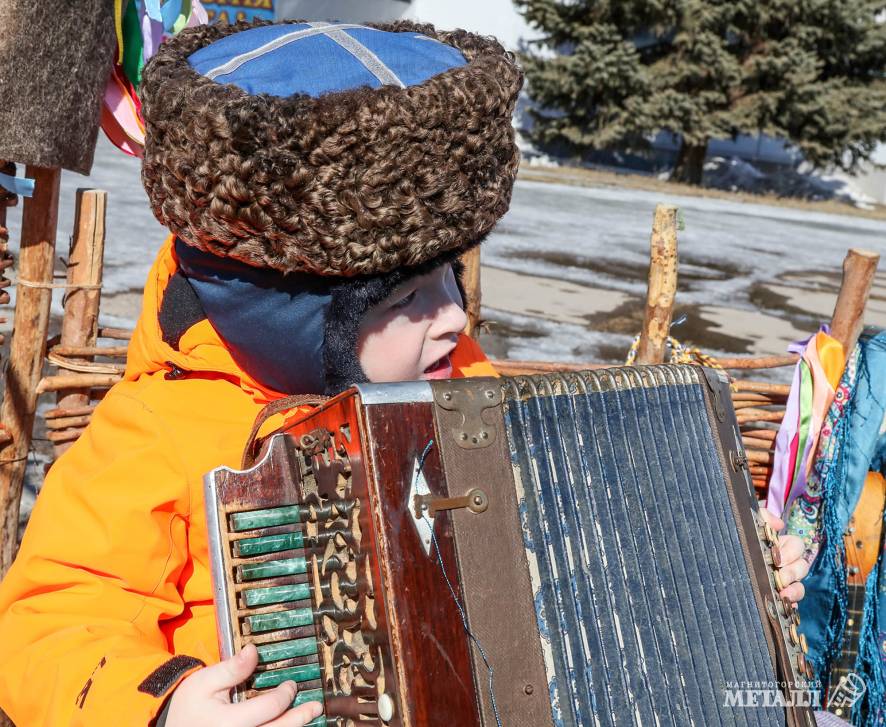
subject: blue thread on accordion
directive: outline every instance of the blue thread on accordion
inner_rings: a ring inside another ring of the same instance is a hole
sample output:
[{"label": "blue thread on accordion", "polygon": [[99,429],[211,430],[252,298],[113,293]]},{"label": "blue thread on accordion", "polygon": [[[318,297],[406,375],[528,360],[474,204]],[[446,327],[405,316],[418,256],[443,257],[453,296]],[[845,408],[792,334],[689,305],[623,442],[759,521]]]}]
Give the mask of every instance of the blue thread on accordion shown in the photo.
[{"label": "blue thread on accordion", "polygon": [[[423,517],[430,526],[431,536],[440,569],[449,591],[458,610],[462,621],[463,627],[470,640],[476,645],[488,671],[488,687],[491,704],[495,716],[497,727],[503,727],[494,692],[493,681],[493,668],[489,662],[487,655],[482,645],[469,628],[466,614],[461,604],[456,596],[450,580],[446,572],[433,527],[433,522],[424,514]],[[430,438],[419,459],[417,470],[421,472],[426,458],[434,444],[434,440]]]}]

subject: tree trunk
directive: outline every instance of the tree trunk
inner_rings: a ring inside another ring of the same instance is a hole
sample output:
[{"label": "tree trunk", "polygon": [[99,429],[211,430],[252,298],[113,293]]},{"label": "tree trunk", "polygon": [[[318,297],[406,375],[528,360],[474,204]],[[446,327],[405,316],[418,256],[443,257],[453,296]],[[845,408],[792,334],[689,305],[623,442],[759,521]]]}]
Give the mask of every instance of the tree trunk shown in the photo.
[{"label": "tree trunk", "polygon": [[707,151],[707,141],[698,145],[689,144],[684,140],[681,144],[676,163],[670,177],[670,181],[680,182],[697,186],[701,184],[703,175],[703,167]]}]

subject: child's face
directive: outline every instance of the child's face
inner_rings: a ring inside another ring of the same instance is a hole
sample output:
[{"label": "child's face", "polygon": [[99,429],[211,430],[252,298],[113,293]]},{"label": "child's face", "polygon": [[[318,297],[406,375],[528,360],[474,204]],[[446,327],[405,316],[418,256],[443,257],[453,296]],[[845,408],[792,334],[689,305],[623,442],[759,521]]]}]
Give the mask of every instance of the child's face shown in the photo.
[{"label": "child's face", "polygon": [[456,345],[458,335],[464,328],[466,321],[462,300],[451,265],[446,264],[425,275],[411,279],[396,289],[387,299],[367,313],[360,327],[357,345],[358,359],[370,382],[385,382],[424,379],[442,379],[451,377],[452,369],[449,355]]}]

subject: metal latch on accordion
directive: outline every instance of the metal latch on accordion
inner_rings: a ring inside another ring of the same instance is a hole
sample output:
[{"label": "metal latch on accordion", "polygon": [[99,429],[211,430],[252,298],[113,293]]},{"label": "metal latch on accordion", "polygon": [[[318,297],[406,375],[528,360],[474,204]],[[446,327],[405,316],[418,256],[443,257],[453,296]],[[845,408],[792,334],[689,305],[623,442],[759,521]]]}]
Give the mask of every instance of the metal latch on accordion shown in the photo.
[{"label": "metal latch on accordion", "polygon": [[487,494],[478,488],[473,488],[462,497],[446,498],[433,495],[429,488],[419,461],[417,457],[413,470],[413,476],[409,492],[407,496],[407,508],[425,552],[429,557],[433,535],[434,520],[437,513],[447,510],[465,508],[475,513],[481,513],[486,511],[489,505]]},{"label": "metal latch on accordion", "polygon": [[495,380],[485,379],[478,379],[473,381],[465,380],[459,381],[457,387],[434,387],[435,403],[443,409],[461,414],[462,422],[457,426],[451,427],[450,431],[459,447],[466,449],[479,449],[487,447],[495,441],[497,433],[497,427],[483,420],[483,412],[498,406],[502,403],[502,389]]},{"label": "metal latch on accordion", "polygon": [[459,497],[444,498],[427,495],[415,495],[413,502],[414,511],[416,519],[422,517],[423,512],[427,512],[430,517],[441,511],[465,508],[475,513],[485,512],[488,507],[488,497],[480,488],[474,488],[463,496]]}]

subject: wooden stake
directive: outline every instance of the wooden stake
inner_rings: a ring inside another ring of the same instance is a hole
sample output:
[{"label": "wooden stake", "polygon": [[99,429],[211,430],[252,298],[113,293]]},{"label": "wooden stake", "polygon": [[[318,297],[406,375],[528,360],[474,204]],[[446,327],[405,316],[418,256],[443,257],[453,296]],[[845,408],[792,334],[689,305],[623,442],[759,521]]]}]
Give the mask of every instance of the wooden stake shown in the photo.
[{"label": "wooden stake", "polygon": [[51,347],[48,353],[68,357],[86,357],[103,356],[115,358],[126,357],[128,350],[128,346],[68,346],[56,345]]},{"label": "wooden stake", "polygon": [[478,245],[461,256],[461,260],[464,266],[463,281],[463,286],[465,294],[465,312],[468,319],[463,333],[476,339],[479,333],[478,324],[480,320],[481,302],[480,259],[480,246]]},{"label": "wooden stake", "polygon": [[782,404],[786,403],[786,397],[774,394],[769,395],[743,391],[732,393],[733,402],[757,402],[761,405],[769,405]]},{"label": "wooden stake", "polygon": [[737,380],[733,383],[738,391],[745,391],[783,396],[788,397],[790,390],[790,385],[784,384],[775,384],[763,382],[757,382],[742,380]]},{"label": "wooden stake", "polygon": [[[39,381],[36,387],[36,393],[41,394],[52,391],[89,389],[94,388],[109,388],[122,379],[120,374],[83,374],[73,374],[46,376]],[[96,398],[94,392],[91,397]]]},{"label": "wooden stake", "polygon": [[659,204],[655,208],[653,227],[650,245],[650,263],[646,310],[636,358],[636,364],[661,364],[664,360],[666,341],[669,334],[677,285],[677,207]]},{"label": "wooden stake", "polygon": [[104,338],[120,340],[127,340],[131,339],[132,333],[132,329],[110,328],[106,327],[100,329],[98,334],[100,338]]},{"label": "wooden stake", "polygon": [[[51,290],[47,287],[32,287],[19,283],[17,291],[13,331],[8,363],[4,378],[4,395],[0,411],[0,418],[14,439],[0,450],[0,512],[2,516],[2,533],[0,537],[0,577],[5,575],[15,556],[22,484],[30,445],[37,397],[36,388],[42,373],[51,302]],[[34,196],[24,200],[18,274],[20,280],[39,285],[48,285],[52,283],[60,178],[60,169],[27,166],[26,175],[35,180]]]},{"label": "wooden stake", "polygon": [[831,335],[842,344],[847,357],[851,354],[862,330],[864,311],[879,260],[879,254],[872,252],[850,248],[843,262],[843,276],[831,323]]},{"label": "wooden stake", "polygon": [[59,417],[52,419],[47,419],[46,422],[47,429],[58,431],[73,428],[82,429],[87,426],[91,418],[91,413],[87,415],[67,417]]},{"label": "wooden stake", "polygon": [[727,358],[717,358],[717,363],[724,368],[731,369],[755,369],[772,368],[795,365],[799,360],[800,356],[793,354],[781,356],[747,357]]},{"label": "wooden stake", "polygon": [[[101,289],[76,289],[77,285],[96,286],[102,283],[107,192],[99,190],[78,189],[76,196],[75,228],[68,259],[67,282],[71,288],[67,291],[60,337],[60,347],[88,348],[95,347],[97,339],[99,309]],[[89,388],[67,390],[57,395],[57,408],[70,409],[80,408],[90,405]],[[58,438],[54,440],[54,453],[56,458],[73,444],[74,438]],[[74,358],[74,363],[91,363],[91,357]],[[85,423],[78,420],[77,427],[82,427]]]},{"label": "wooden stake", "polygon": [[774,461],[774,454],[771,450],[747,449],[746,454],[748,461],[758,464],[763,464],[769,466],[773,465]]},{"label": "wooden stake", "polygon": [[[777,436],[777,430],[773,429],[750,429],[742,432],[742,439],[755,442],[754,446],[764,446],[770,449]],[[760,444],[756,444],[758,441]]]},{"label": "wooden stake", "polygon": [[87,406],[71,409],[65,409],[55,408],[44,413],[44,418],[48,421],[52,419],[71,417],[89,415],[94,411],[95,407],[94,405]]},{"label": "wooden stake", "polygon": [[574,372],[588,370],[595,370],[611,368],[614,364],[591,364],[585,363],[577,364],[560,362],[523,361],[515,360],[492,360],[490,362],[495,370],[502,376],[512,376],[564,372]]},{"label": "wooden stake", "polygon": [[746,409],[736,413],[736,418],[739,425],[746,424],[750,422],[781,422],[784,417],[784,411],[768,411],[752,409]]},{"label": "wooden stake", "polygon": [[47,439],[52,442],[54,445],[62,443],[71,443],[80,437],[85,430],[84,428],[73,428],[60,431],[55,431],[55,430],[47,432]]}]

